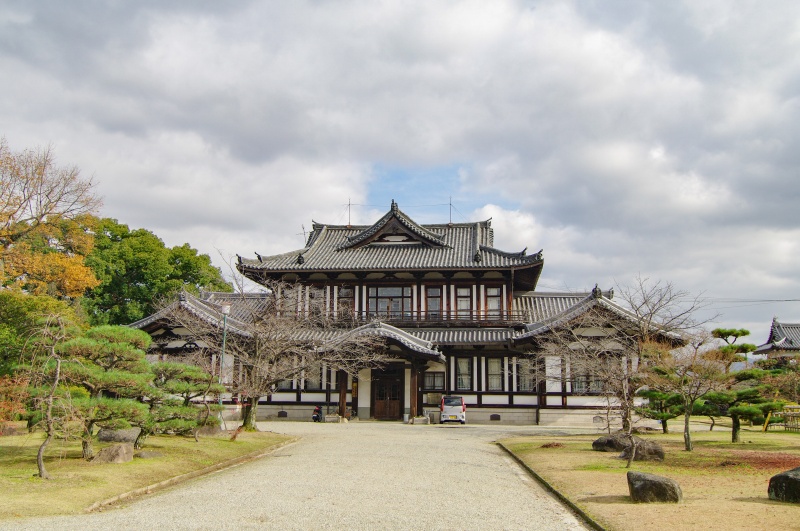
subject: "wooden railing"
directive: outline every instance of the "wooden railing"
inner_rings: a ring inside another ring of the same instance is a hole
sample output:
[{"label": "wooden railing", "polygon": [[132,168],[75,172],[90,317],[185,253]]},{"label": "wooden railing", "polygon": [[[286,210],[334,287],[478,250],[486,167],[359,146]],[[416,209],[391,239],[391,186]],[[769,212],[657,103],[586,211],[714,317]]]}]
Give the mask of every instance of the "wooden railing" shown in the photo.
[{"label": "wooden railing", "polygon": [[448,324],[475,325],[489,325],[493,324],[500,325],[511,323],[523,323],[530,322],[530,317],[526,312],[494,311],[480,312],[474,311],[447,311],[425,312],[401,311],[369,311],[361,312],[343,311],[337,312],[336,319],[346,321],[370,322],[377,320],[389,323],[407,323],[419,326],[439,326]]}]

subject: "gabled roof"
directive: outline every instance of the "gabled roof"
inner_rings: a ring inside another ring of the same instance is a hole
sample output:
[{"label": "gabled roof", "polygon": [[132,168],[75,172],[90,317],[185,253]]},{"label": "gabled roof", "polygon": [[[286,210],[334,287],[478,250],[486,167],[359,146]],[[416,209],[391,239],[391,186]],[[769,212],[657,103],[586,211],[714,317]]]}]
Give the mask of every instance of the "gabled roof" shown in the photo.
[{"label": "gabled roof", "polygon": [[[230,309],[226,324],[228,332],[241,335],[246,337],[250,335],[246,324],[259,309],[267,307],[266,302],[270,294],[266,293],[237,293],[205,292],[199,297],[183,291],[176,301],[148,317],[130,324],[129,327],[145,330],[150,333],[159,328],[168,320],[171,313],[180,310],[186,311],[212,325],[223,328],[222,305],[229,305]],[[303,330],[297,340],[323,343],[340,341],[348,334],[382,337],[404,347],[415,356],[435,361],[444,362],[443,354],[435,349],[431,342],[385,323],[374,322],[349,330],[335,329]],[[176,347],[184,346],[185,342],[180,344],[176,339]]]},{"label": "gabled roof", "polygon": [[773,351],[800,351],[800,323],[780,323],[777,318],[773,319],[768,339],[766,343],[758,347],[753,353],[764,354]]},{"label": "gabled roof", "polygon": [[[635,323],[639,321],[639,317],[631,311],[613,302],[610,297],[613,296],[613,290],[605,293],[596,286],[590,294],[575,304],[558,313],[541,320],[526,325],[524,331],[513,338],[513,343],[517,345],[529,342],[538,336],[545,334],[549,331],[567,326],[569,322],[583,315],[596,308],[602,308],[623,319]],[[660,330],[656,325],[652,325],[652,331],[658,333],[667,340],[677,342],[681,341],[680,336],[673,332]]]},{"label": "gabled roof", "polygon": [[238,271],[257,281],[263,279],[264,275],[279,275],[287,273],[313,273],[420,271],[435,270],[516,270],[515,278],[522,289],[534,289],[543,265],[542,251],[530,255],[524,250],[520,252],[507,252],[494,248],[491,220],[470,223],[418,224],[401,211],[393,201],[392,208],[378,222],[369,226],[331,225],[315,223],[304,248],[273,256],[258,256],[254,259],[239,258]]},{"label": "gabled roof", "polygon": [[439,247],[447,246],[440,236],[426,229],[414,221],[399,209],[397,204],[392,200],[390,211],[374,224],[358,234],[351,236],[347,236],[345,240],[336,250],[342,250],[350,248],[357,248],[372,242],[379,241],[383,238],[389,241],[394,237],[398,243],[402,242],[405,246],[411,243],[419,243]]},{"label": "gabled roof", "polygon": [[[210,324],[222,327],[224,316],[222,312],[223,305],[230,305],[230,312],[228,316],[226,325],[230,332],[248,336],[246,323],[248,315],[252,312],[253,308],[258,308],[260,300],[266,303],[267,293],[250,293],[244,294],[216,292],[205,292],[199,297],[185,291],[180,293],[176,301],[166,306],[149,316],[128,325],[130,327],[144,330],[149,332],[163,322],[168,320],[170,315],[177,311],[183,310]],[[236,301],[246,300],[249,304],[236,304]]]}]

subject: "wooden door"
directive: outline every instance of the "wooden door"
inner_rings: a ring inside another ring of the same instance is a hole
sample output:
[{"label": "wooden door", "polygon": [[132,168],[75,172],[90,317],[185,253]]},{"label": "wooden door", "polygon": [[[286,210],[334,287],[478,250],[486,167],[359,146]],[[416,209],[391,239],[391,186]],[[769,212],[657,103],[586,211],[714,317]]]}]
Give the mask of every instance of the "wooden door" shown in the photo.
[{"label": "wooden door", "polygon": [[373,417],[382,420],[397,420],[402,418],[404,370],[401,366],[396,368],[388,368],[382,371],[373,370]]}]

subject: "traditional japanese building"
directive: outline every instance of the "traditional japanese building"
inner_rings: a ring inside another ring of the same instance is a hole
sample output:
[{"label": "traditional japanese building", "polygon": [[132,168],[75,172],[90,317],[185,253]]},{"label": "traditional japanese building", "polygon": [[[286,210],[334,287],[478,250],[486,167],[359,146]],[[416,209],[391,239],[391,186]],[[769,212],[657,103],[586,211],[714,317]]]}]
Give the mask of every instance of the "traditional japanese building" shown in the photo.
[{"label": "traditional japanese building", "polygon": [[[296,312],[307,311],[312,301],[334,318],[363,323],[359,331],[384,338],[393,361],[378,369],[365,369],[344,381],[334,368],[321,366],[319,371],[306,371],[285,382],[260,404],[259,418],[279,416],[309,420],[314,404],[336,405],[343,396],[349,410],[362,419],[400,419],[430,414],[436,422],[441,395],[462,395],[468,405],[468,422],[498,422],[524,424],[588,424],[607,403],[603,395],[603,382],[570,369],[566,354],[537,352],[537,340],[552,330],[566,325],[587,312],[600,309],[632,321],[636,317],[613,301],[613,291],[594,290],[583,293],[538,292],[536,288],[544,263],[543,253],[511,252],[495,249],[491,220],[468,223],[419,224],[400,210],[393,200],[390,210],[371,226],[332,225],[315,222],[303,248],[272,256],[239,257],[237,268],[246,277],[261,284],[280,280],[300,287]],[[188,341],[166,316],[178,308],[222,327],[223,321],[231,334],[245,329],[242,294],[204,293],[199,298],[185,293],[174,305],[131,325],[151,333],[158,353],[180,353],[204,347]],[[235,359],[226,359],[220,373],[235,371]],[[247,294],[248,300],[265,295]]]},{"label": "traditional japanese building", "polygon": [[776,317],[772,322],[768,339],[765,344],[760,345],[754,352],[755,355],[765,355],[769,358],[795,358],[800,356],[800,324],[796,323],[780,323]]}]

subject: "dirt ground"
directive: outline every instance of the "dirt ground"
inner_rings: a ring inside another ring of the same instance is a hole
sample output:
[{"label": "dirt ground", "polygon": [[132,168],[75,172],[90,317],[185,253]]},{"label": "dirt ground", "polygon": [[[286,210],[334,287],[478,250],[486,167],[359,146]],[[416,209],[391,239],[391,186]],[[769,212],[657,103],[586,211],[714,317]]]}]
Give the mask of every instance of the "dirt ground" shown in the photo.
[{"label": "dirt ground", "polygon": [[696,448],[691,453],[683,450],[682,434],[659,434],[644,436],[663,445],[667,457],[663,463],[635,462],[630,469],[670,477],[680,484],[685,500],[680,504],[635,504],[630,501],[626,477],[625,461],[617,458],[616,454],[591,451],[591,442],[596,436],[576,436],[544,439],[540,438],[511,439],[502,442],[541,476],[607,529],[623,531],[643,529],[698,530],[781,530],[800,529],[800,505],[776,502],[768,499],[767,492],[770,476],[800,466],[800,434],[781,432],[762,433],[755,430],[742,432],[742,444],[731,444],[729,432],[693,433]]}]

